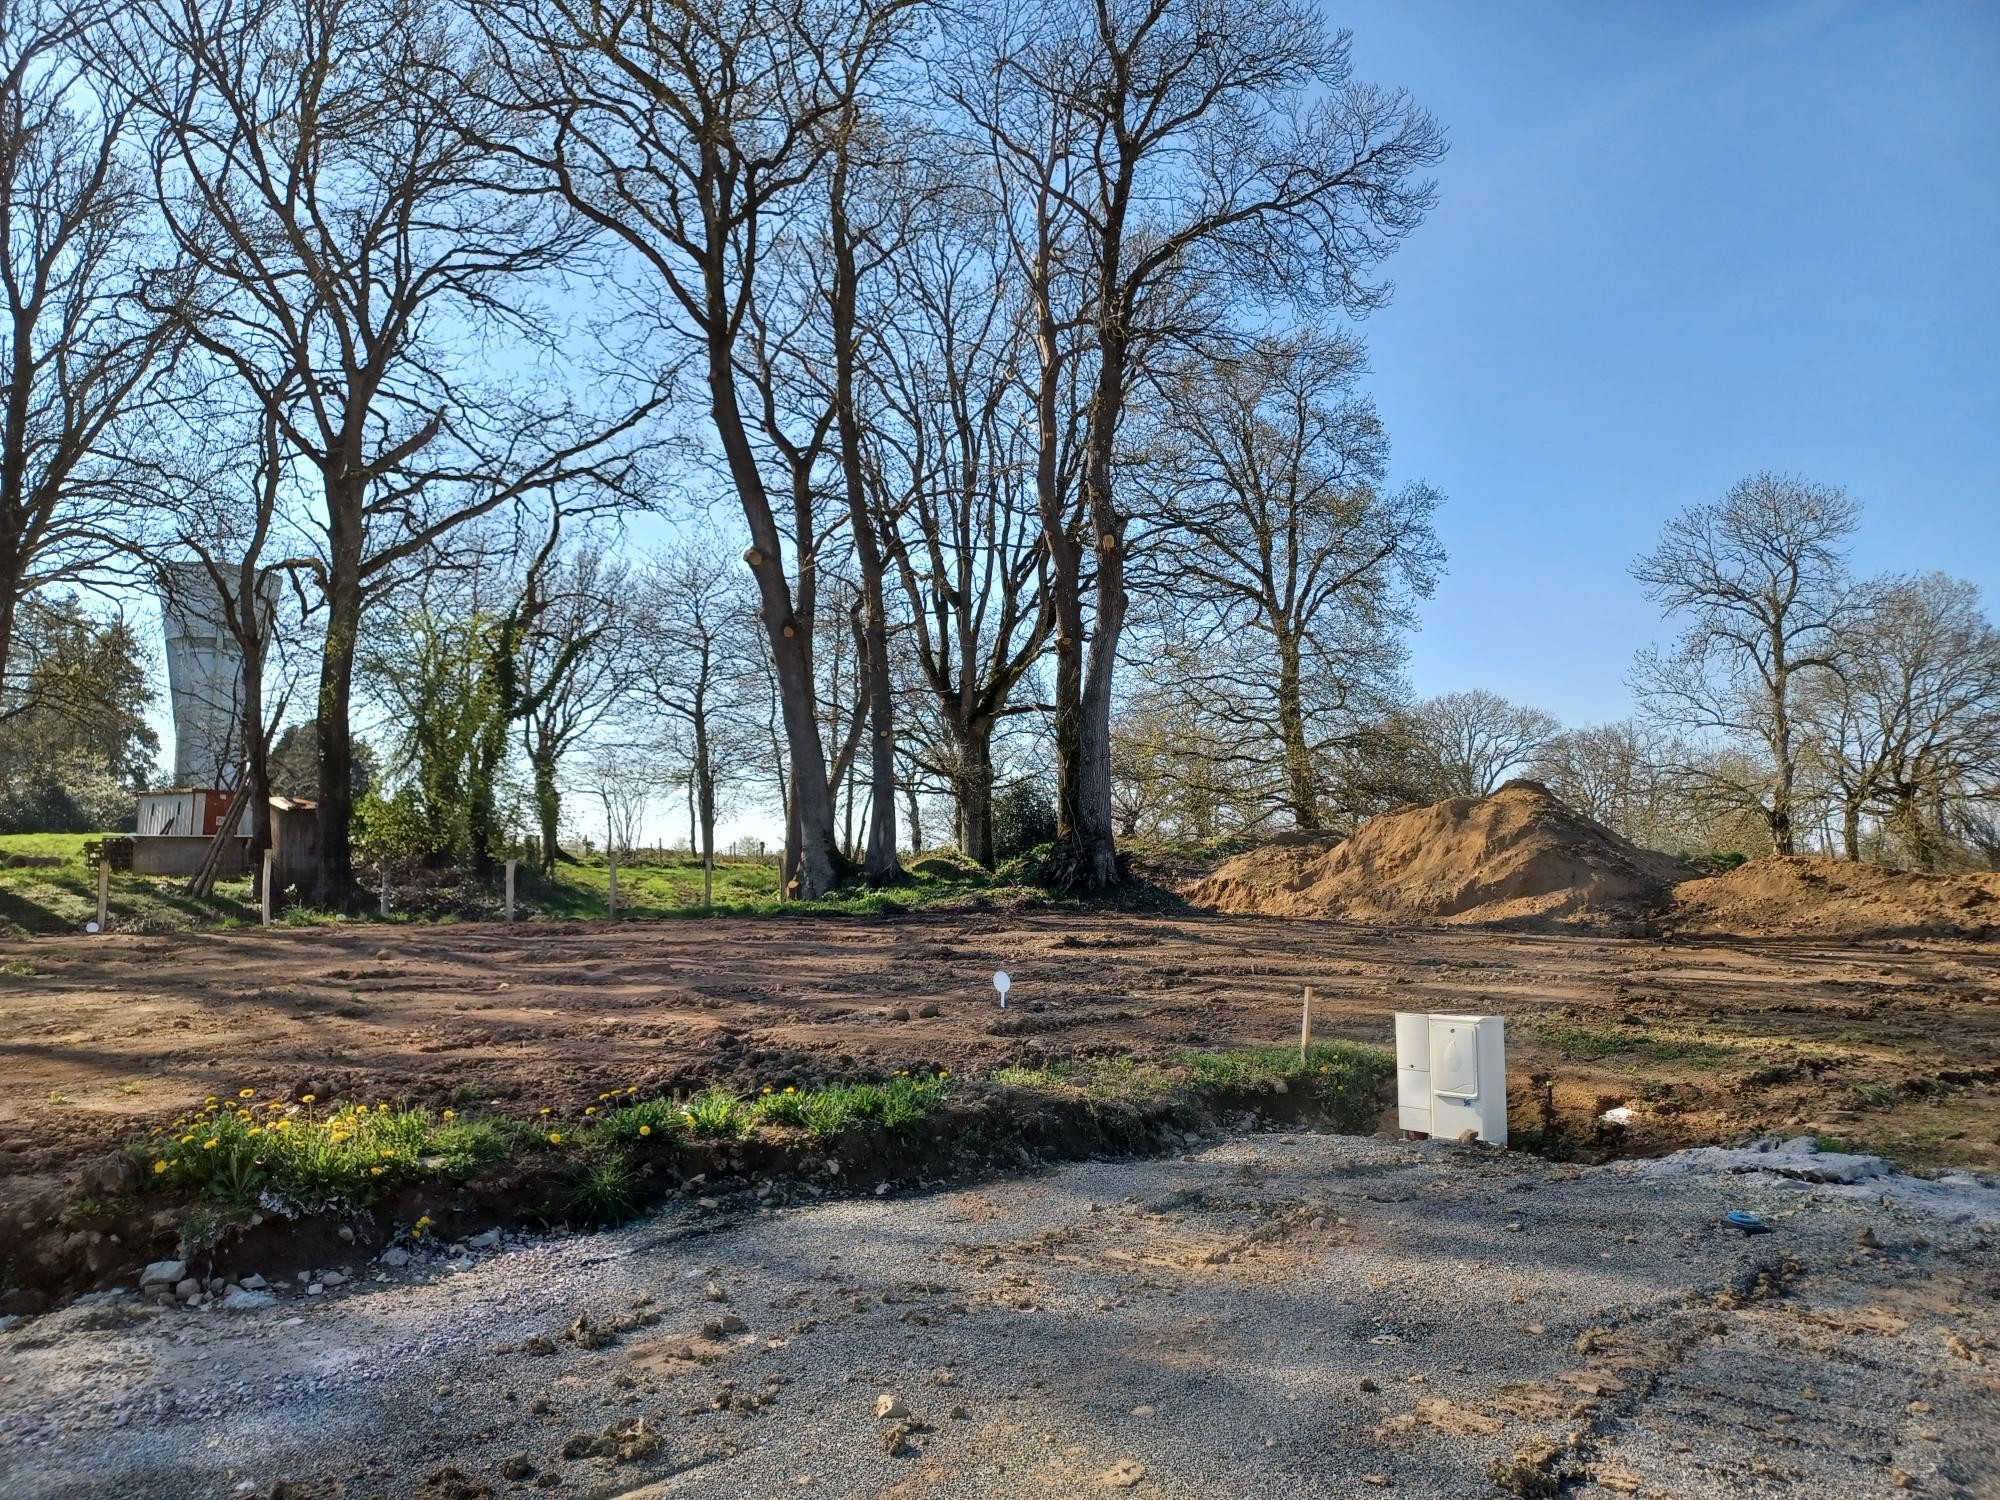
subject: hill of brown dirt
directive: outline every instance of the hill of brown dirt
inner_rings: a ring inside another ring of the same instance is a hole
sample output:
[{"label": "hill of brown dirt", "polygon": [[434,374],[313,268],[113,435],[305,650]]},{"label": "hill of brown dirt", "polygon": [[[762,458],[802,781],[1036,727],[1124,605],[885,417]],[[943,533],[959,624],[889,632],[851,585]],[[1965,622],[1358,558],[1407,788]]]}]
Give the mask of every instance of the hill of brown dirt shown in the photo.
[{"label": "hill of brown dirt", "polygon": [[1720,876],[1683,882],[1675,891],[1674,926],[1690,932],[1847,938],[1928,936],[1978,940],[2000,937],[2000,874],[1925,875],[1815,856],[1758,858]]},{"label": "hill of brown dirt", "polygon": [[1347,841],[1287,841],[1253,850],[1228,862],[1184,893],[1191,902],[1234,913],[1469,924],[1531,920],[1576,925],[1620,925],[1665,906],[1675,885],[1690,873],[1679,861],[1638,847],[1564,805],[1538,783],[1514,780],[1485,798],[1463,797],[1387,813],[1368,821]]}]

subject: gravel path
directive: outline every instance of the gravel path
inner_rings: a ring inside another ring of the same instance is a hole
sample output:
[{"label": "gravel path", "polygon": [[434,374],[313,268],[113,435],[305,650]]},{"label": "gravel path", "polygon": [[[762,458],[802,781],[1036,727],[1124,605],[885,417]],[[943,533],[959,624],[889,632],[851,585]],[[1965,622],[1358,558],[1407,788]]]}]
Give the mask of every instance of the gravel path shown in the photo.
[{"label": "gravel path", "polygon": [[[128,1296],[96,1300],[0,1332],[0,1494],[10,1499],[377,1496],[464,1500],[482,1496],[1174,1497],[1555,1495],[1856,1497],[2000,1494],[2000,1188],[1963,1177],[1936,1184],[1890,1174],[1868,1158],[1709,1152],[1587,1170],[1479,1150],[1361,1138],[1260,1136],[1205,1143],[1178,1160],[1100,1163],[939,1193],[656,1218],[620,1232],[501,1245],[241,1313],[160,1309]],[[1765,1214],[1776,1232],[1748,1237],[1718,1223],[1734,1207]],[[1746,1166],[1852,1181],[1817,1184]]]}]

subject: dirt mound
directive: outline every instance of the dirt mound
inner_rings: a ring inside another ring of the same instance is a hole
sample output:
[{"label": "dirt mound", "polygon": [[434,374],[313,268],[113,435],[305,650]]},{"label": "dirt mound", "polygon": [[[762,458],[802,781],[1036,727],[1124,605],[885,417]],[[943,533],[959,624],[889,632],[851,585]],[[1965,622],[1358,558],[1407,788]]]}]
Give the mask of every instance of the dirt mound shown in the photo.
[{"label": "dirt mound", "polygon": [[1377,816],[1344,842],[1291,840],[1253,850],[1228,862],[1184,893],[1190,901],[1226,912],[1289,916],[1336,916],[1368,921],[1437,921],[1466,924],[1538,920],[1580,925],[1620,925],[1663,905],[1689,870],[1675,859],[1641,849],[1564,805],[1539,783],[1513,780],[1485,798],[1457,798]]},{"label": "dirt mound", "polygon": [[1929,875],[1897,871],[1816,856],[1759,858],[1723,875],[1683,882],[1675,892],[1674,924],[1686,931],[1844,938],[1933,936],[1976,940],[2000,938],[2000,874]]}]

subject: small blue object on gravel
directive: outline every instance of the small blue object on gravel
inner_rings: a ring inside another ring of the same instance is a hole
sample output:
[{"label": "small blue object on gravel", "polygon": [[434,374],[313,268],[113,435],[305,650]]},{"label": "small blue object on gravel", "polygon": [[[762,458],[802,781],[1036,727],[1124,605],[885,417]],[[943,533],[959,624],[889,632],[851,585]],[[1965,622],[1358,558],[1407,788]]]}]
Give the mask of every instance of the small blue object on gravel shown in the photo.
[{"label": "small blue object on gravel", "polygon": [[1727,1223],[1743,1231],[1746,1235],[1771,1232],[1772,1227],[1757,1214],[1740,1210],[1728,1211],[1725,1217]]}]

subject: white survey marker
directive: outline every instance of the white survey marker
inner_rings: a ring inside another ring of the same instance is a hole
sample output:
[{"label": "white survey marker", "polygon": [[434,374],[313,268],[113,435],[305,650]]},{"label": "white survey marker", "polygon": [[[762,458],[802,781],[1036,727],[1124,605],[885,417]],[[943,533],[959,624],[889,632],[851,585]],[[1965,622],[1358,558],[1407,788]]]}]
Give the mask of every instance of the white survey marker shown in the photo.
[{"label": "white survey marker", "polygon": [[1504,1147],[1508,1139],[1503,1017],[1396,1012],[1398,1123],[1402,1132],[1456,1138],[1470,1129],[1482,1140]]},{"label": "white survey marker", "polygon": [[1006,1008],[1007,996],[1011,986],[1011,978],[1005,970],[995,972],[992,982],[999,996],[999,1005],[1002,1010]]}]

